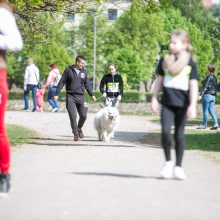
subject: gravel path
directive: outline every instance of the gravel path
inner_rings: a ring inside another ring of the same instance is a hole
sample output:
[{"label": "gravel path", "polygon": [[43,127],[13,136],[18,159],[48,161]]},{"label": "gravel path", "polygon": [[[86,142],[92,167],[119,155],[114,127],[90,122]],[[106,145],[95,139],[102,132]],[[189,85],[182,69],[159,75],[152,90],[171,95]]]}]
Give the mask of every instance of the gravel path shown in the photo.
[{"label": "gravel path", "polygon": [[159,147],[146,145],[141,141],[147,133],[160,126],[147,121],[144,117],[130,116],[122,116],[120,125],[114,140],[108,143],[98,142],[96,133],[93,127],[94,114],[90,113],[84,127],[85,139],[79,143],[73,142],[67,113],[36,113],[13,111],[8,111],[6,119],[6,123],[19,124],[33,129],[40,133],[40,139],[33,140],[33,143],[14,148],[12,152],[12,190],[7,198],[0,198],[0,220],[7,220],[134,220],[159,219],[182,220],[220,220],[220,164],[208,160],[195,151],[186,151],[184,159],[184,165],[187,176],[186,181],[168,180],[162,180],[157,177],[163,164],[163,153]]}]

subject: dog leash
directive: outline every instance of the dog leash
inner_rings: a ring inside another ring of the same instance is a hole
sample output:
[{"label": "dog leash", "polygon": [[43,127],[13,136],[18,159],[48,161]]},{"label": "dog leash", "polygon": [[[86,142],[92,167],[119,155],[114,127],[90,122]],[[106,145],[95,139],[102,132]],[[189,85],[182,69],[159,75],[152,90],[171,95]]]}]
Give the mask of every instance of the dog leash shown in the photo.
[{"label": "dog leash", "polygon": [[101,97],[96,98],[96,101],[102,98],[103,98],[103,96],[99,96]]},{"label": "dog leash", "polygon": [[[102,96],[99,97],[95,99],[97,100],[95,102],[100,99],[104,97]],[[100,103],[96,103],[100,106],[98,107],[104,108]]]}]

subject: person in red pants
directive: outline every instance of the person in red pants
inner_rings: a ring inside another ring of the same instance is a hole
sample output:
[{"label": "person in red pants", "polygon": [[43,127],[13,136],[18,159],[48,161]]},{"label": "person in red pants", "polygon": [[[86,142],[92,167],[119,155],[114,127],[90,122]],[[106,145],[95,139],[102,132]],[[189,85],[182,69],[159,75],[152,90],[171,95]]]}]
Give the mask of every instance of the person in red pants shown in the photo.
[{"label": "person in red pants", "polygon": [[10,145],[4,123],[4,119],[7,101],[8,99],[7,71],[6,70],[6,51],[9,50],[17,51],[21,49],[23,45],[22,39],[19,31],[16,24],[15,18],[13,14],[12,10],[5,0],[0,0],[0,195],[3,195],[7,194],[10,188],[10,176],[9,172],[10,164]]}]

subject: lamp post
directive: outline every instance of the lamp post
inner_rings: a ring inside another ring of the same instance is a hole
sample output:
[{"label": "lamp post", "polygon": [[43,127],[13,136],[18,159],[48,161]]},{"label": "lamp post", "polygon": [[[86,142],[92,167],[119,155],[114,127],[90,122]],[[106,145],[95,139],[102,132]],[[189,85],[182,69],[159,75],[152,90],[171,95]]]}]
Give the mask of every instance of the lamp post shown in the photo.
[{"label": "lamp post", "polygon": [[95,91],[96,87],[96,28],[97,16],[94,15],[94,56],[93,71],[93,91]]}]

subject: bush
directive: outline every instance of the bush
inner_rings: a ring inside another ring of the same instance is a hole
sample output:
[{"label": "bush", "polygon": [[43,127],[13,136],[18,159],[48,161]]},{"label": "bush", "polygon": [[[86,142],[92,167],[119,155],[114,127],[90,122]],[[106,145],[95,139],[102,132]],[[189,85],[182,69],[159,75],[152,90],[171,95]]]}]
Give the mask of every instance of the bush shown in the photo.
[{"label": "bush", "polygon": [[[121,102],[126,103],[134,103],[145,102],[149,102],[151,101],[152,93],[150,92],[145,92],[147,93],[135,91],[124,91],[124,93]],[[10,90],[9,93],[9,99],[12,100],[19,100],[23,99],[23,91],[21,90]],[[103,102],[104,98],[101,97],[101,93],[99,91],[95,91],[94,94],[98,99],[97,102]],[[59,95],[59,100],[61,101],[65,101],[66,93],[65,91],[61,91]],[[94,101],[92,99],[87,92],[86,93],[86,101],[90,103]],[[218,93],[216,97],[216,104],[220,104],[220,93]],[[46,91],[44,96],[44,100],[47,101],[47,91]]]}]

